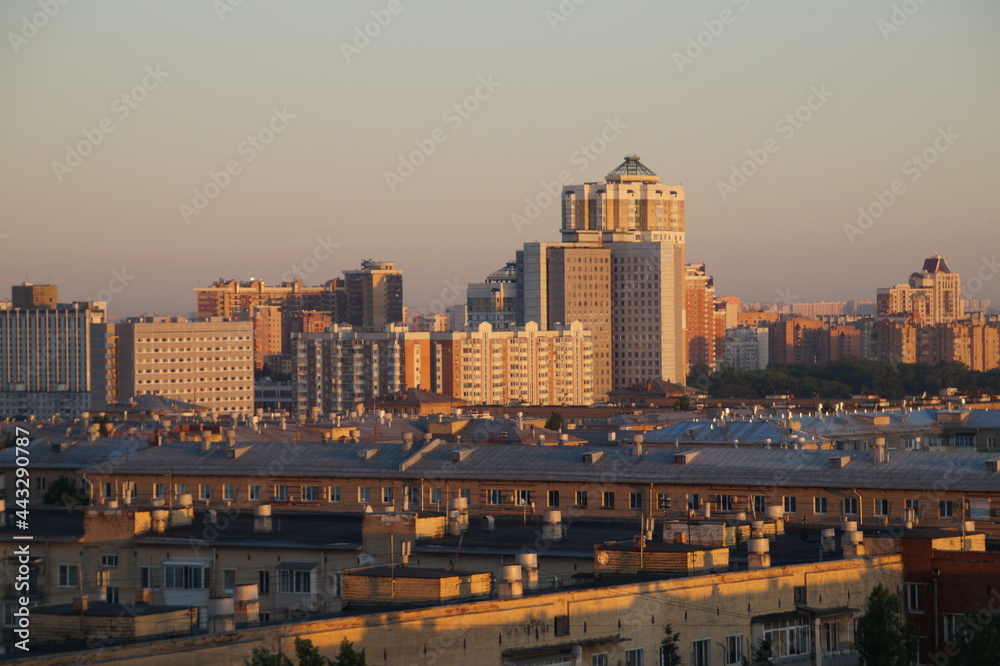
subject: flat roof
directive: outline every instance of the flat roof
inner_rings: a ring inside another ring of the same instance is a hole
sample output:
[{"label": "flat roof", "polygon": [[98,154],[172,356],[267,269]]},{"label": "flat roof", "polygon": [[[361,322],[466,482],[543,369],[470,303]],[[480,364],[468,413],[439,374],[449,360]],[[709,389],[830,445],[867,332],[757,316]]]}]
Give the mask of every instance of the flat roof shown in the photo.
[{"label": "flat roof", "polygon": [[443,579],[474,575],[490,574],[490,572],[469,570],[459,570],[383,565],[356,569],[345,570],[342,575],[350,575],[366,577],[384,578]]}]

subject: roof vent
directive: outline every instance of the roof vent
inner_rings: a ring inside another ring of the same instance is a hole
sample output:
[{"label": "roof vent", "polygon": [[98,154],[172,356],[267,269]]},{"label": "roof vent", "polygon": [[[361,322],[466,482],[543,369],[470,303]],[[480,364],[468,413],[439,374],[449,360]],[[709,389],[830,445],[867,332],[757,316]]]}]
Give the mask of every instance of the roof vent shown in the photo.
[{"label": "roof vent", "polygon": [[985,471],[995,472],[1000,471],[1000,460],[989,460],[985,461]]},{"label": "roof vent", "polygon": [[451,451],[451,461],[457,463],[463,461],[470,456],[473,450],[474,449],[468,448],[464,449],[457,449]]},{"label": "roof vent", "polygon": [[588,464],[593,464],[599,461],[603,456],[603,452],[599,451],[594,451],[596,452],[591,452],[582,454],[582,459],[583,463]]},{"label": "roof vent", "polygon": [[369,460],[377,454],[377,449],[362,449],[357,452],[357,458],[360,460]]},{"label": "roof vent", "polygon": [[851,460],[851,456],[838,456],[830,458],[829,463],[830,468],[843,468],[847,466]]},{"label": "roof vent", "polygon": [[681,465],[686,464],[690,464],[698,454],[698,451],[690,451],[692,452],[676,453],[674,456],[674,464],[678,464]]}]

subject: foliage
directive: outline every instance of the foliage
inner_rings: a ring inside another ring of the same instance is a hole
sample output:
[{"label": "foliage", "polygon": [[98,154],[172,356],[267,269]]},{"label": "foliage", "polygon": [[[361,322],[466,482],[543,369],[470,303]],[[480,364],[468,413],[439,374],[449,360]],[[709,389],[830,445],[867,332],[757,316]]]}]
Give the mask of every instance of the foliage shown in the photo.
[{"label": "foliage", "polygon": [[663,658],[661,662],[664,666],[680,666],[682,662],[680,655],[680,634],[673,632],[672,624],[667,624],[665,628],[665,636],[661,643]]},{"label": "foliage", "polygon": [[876,394],[884,398],[897,399],[907,396],[936,395],[942,388],[953,387],[974,396],[983,394],[1000,395],[1000,368],[985,372],[969,371],[963,363],[953,362],[933,365],[896,363],[855,359],[843,359],[838,361],[811,363],[775,364],[764,370],[742,371],[724,368],[711,375],[707,384],[707,390],[713,398],[764,398],[767,394],[790,393],[800,398],[817,397],[824,399],[844,399],[856,394]]},{"label": "foliage", "polygon": [[258,646],[253,649],[249,658],[244,660],[245,666],[293,666],[290,660],[282,655],[273,654],[266,648]]},{"label": "foliage", "polygon": [[1000,617],[995,616],[988,610],[977,605],[965,614],[955,631],[955,640],[953,646],[949,645],[947,651],[949,655],[954,654],[949,663],[955,666],[990,666],[996,663],[997,655],[1000,655]]},{"label": "foliage", "polygon": [[88,499],[81,490],[77,486],[77,481],[66,476],[62,475],[49,484],[43,499],[44,504],[68,507],[88,503]]},{"label": "foliage", "polygon": [[860,666],[908,666],[916,655],[919,648],[919,632],[914,625],[903,623],[899,615],[900,603],[899,598],[880,583],[868,596],[866,613],[858,620],[856,634],[856,646],[860,656]]},{"label": "foliage", "polygon": [[366,650],[362,649],[359,653],[354,648],[353,643],[344,638],[341,643],[339,652],[336,658],[330,662],[332,666],[367,666],[366,655]]},{"label": "foliage", "polygon": [[328,666],[331,662],[320,654],[319,650],[315,647],[309,639],[303,639],[296,637],[294,643],[295,654],[298,660],[299,666]]},{"label": "foliage", "polygon": [[759,643],[753,648],[752,661],[753,666],[773,666],[773,646],[771,637],[768,636],[761,639]]},{"label": "foliage", "polygon": [[678,397],[673,406],[674,411],[690,411],[692,408],[691,400],[687,395]]},{"label": "foliage", "polygon": [[553,411],[548,418],[544,427],[549,430],[558,431],[562,429],[563,425],[563,416],[561,413]]}]

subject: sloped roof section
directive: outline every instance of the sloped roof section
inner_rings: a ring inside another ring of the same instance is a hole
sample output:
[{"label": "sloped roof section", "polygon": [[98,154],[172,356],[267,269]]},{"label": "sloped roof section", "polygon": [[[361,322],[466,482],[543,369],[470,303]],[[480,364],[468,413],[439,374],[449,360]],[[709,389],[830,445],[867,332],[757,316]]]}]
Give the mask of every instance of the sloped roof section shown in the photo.
[{"label": "sloped roof section", "polygon": [[949,273],[951,272],[944,258],[937,254],[936,253],[933,257],[926,258],[923,267],[923,271],[929,273]]},{"label": "sloped roof section", "polygon": [[610,180],[624,176],[644,176],[655,177],[658,175],[641,163],[639,156],[635,154],[630,154],[625,156],[625,161],[612,171],[605,177]]}]

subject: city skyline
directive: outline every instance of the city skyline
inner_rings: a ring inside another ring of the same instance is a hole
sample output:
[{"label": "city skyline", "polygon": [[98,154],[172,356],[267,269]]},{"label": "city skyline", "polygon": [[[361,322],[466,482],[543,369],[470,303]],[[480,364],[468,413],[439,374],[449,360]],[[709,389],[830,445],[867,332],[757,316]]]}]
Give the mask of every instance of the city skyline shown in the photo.
[{"label": "city skyline", "polygon": [[105,4],[101,7],[21,2],[0,7],[8,51],[0,79],[16,100],[1,109],[5,216],[0,226],[0,281],[60,284],[62,301],[91,300],[107,292],[111,317],[195,311],[192,288],[222,278],[321,283],[371,258],[395,262],[406,278],[404,303],[418,309],[465,300],[461,288],[504,266],[525,241],[557,242],[560,212],[552,197],[563,185],[598,181],[633,151],[665,181],[683,185],[689,198],[688,262],[705,263],[719,293],[754,301],[873,300],[876,289],[902,282],[927,257],[940,252],[965,283],[978,276],[981,287],[968,298],[1000,300],[991,236],[988,174],[1000,140],[990,121],[1000,95],[995,83],[1000,51],[990,40],[1000,9],[988,3],[853,2],[828,8],[736,2],[640,4],[629,13],[602,3],[515,2],[492,8],[381,2],[343,9],[306,1],[285,9],[227,1],[198,6]]}]

